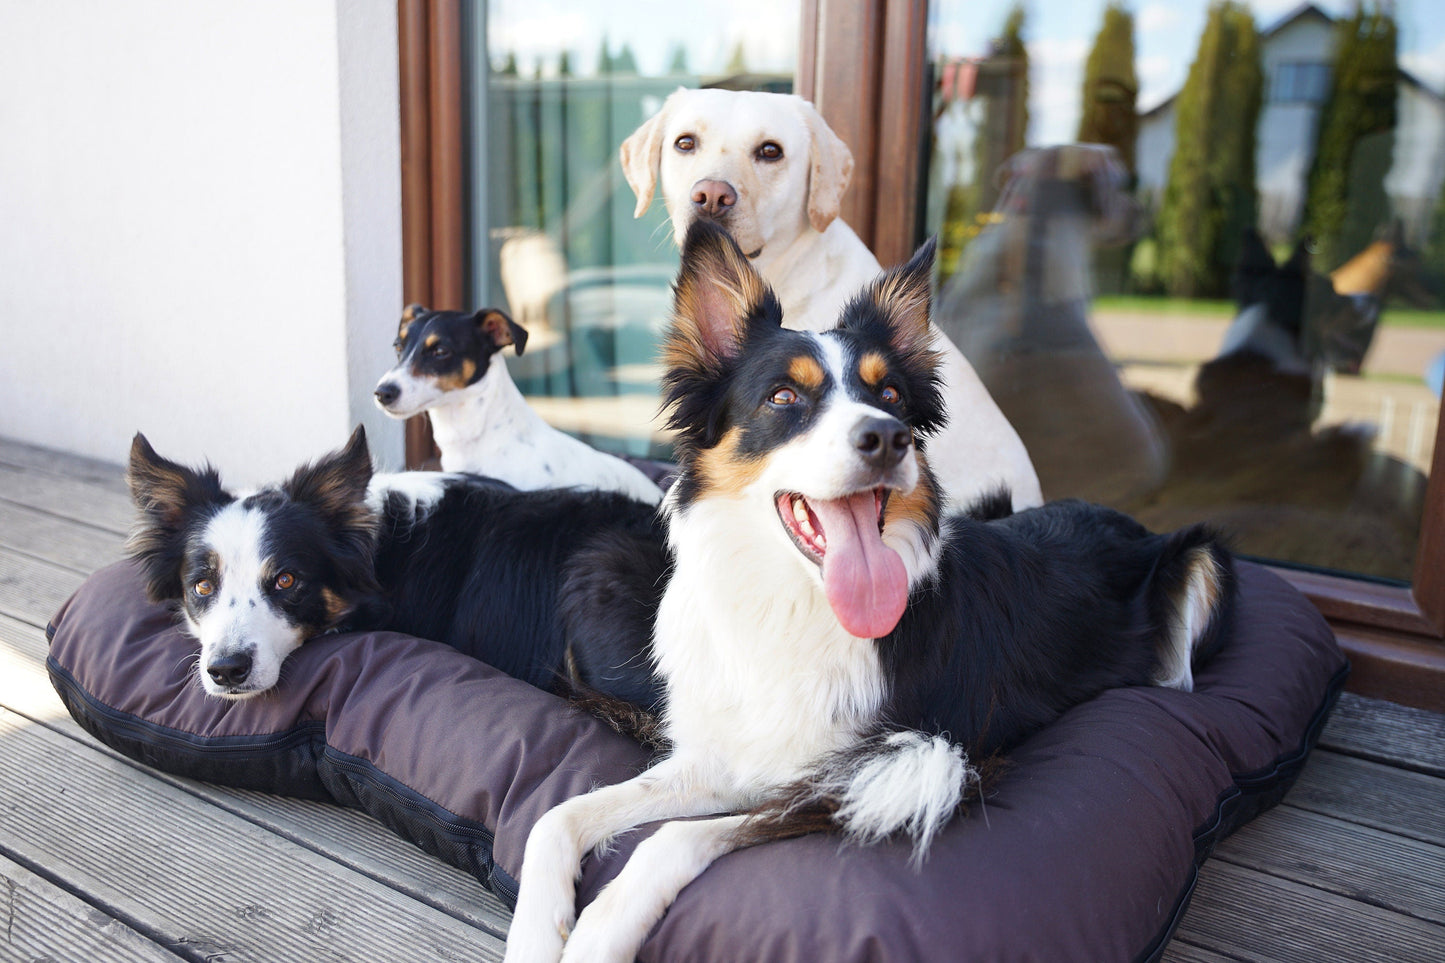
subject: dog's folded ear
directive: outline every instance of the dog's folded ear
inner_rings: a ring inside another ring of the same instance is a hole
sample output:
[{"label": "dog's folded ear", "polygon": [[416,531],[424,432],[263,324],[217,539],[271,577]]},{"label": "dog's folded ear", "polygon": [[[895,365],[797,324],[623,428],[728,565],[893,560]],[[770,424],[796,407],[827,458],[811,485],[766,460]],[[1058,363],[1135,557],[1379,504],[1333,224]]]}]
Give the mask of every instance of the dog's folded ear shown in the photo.
[{"label": "dog's folded ear", "polygon": [[662,139],[667,116],[677,92],[673,93],[663,104],[660,110],[624,140],[619,150],[619,157],[625,178],[638,198],[633,217],[639,218],[645,213],[652,200],[661,163]]},{"label": "dog's folded ear", "polygon": [[827,124],[812,103],[799,99],[799,109],[810,136],[810,166],[807,210],[811,227],[821,233],[839,216],[842,198],[851,180],[854,162],[850,149]]},{"label": "dog's folded ear", "polygon": [[494,308],[486,308],[477,312],[473,317],[482,331],[492,342],[495,347],[499,349],[512,344],[517,355],[522,355],[528,338],[528,333],[525,328],[513,321],[506,313]]}]

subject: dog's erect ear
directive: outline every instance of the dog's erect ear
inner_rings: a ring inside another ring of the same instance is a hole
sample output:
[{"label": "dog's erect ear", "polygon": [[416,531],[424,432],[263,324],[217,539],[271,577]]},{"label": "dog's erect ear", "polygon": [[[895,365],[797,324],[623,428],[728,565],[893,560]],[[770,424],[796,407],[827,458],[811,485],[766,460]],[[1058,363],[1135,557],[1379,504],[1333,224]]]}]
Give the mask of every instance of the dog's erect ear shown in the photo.
[{"label": "dog's erect ear", "polygon": [[147,522],[170,531],[178,530],[183,524],[187,515],[196,509],[229,501],[231,497],[223,491],[217,471],[209,466],[197,471],[159,456],[142,433],[136,433],[132,443],[127,478],[132,500]]},{"label": "dog's erect ear", "polygon": [[137,524],[127,544],[128,555],[140,563],[144,571],[147,598],[154,603],[180,597],[182,593],[180,568],[185,549],[182,534],[195,514],[229,503],[233,498],[222,488],[217,472],[209,466],[196,471],[159,456],[142,433],[133,438],[127,475],[131,496],[139,514]]},{"label": "dog's erect ear", "polygon": [[741,348],[749,322],[761,314],[777,314],[772,324],[780,324],[782,314],[763,310],[770,303],[776,306],[776,298],[728,233],[711,221],[699,218],[691,224],[683,242],[681,264],[675,287],[673,324],[663,352],[667,366],[709,364],[733,358]]},{"label": "dog's erect ear", "polygon": [[619,150],[619,157],[625,178],[638,198],[633,218],[640,218],[646,211],[653,197],[660,168],[663,134],[667,116],[674,99],[683,88],[670,95],[656,114],[625,139]]},{"label": "dog's erect ear", "polygon": [[936,235],[925,241],[907,263],[884,273],[869,286],[866,293],[888,319],[891,343],[902,355],[920,357],[932,350],[932,338],[929,323],[932,276],[937,240]]},{"label": "dog's erect ear", "polygon": [[484,335],[490,339],[495,347],[499,349],[512,344],[517,355],[522,355],[528,338],[528,333],[525,328],[513,321],[506,313],[494,308],[486,308],[477,312],[473,317]]},{"label": "dog's erect ear", "polygon": [[398,328],[398,338],[405,339],[408,330],[411,325],[419,316],[428,310],[420,304],[414,303],[407,306],[402,313]]},{"label": "dog's erect ear", "polygon": [[309,505],[322,514],[333,527],[342,532],[362,532],[369,539],[374,524],[371,511],[366,504],[366,497],[373,470],[364,428],[358,425],[345,447],[297,470],[281,488],[295,501]]},{"label": "dog's erect ear", "polygon": [[807,210],[811,227],[821,233],[839,216],[842,198],[848,187],[854,167],[854,161],[850,149],[833,131],[811,103],[799,100],[800,112],[810,135],[810,166]]}]

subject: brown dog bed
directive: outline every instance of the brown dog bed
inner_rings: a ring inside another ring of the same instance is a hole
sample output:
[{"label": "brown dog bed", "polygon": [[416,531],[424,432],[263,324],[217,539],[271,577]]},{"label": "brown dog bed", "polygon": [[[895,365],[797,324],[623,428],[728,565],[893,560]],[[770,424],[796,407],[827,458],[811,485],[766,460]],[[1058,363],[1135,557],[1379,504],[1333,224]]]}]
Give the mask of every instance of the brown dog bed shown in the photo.
[{"label": "brown dog bed", "polygon": [[[1113,690],[1075,709],[1016,749],[990,797],[941,833],[921,869],[910,867],[908,843],[844,848],[836,837],[817,835],[760,846],[725,856],[684,891],[643,947],[641,960],[771,960],[1156,959],[1190,900],[1197,869],[1220,839],[1281,798],[1300,771],[1349,669],[1325,621],[1301,595],[1264,567],[1240,563],[1240,600],[1232,637],[1196,678],[1196,693],[1150,688]],[[175,626],[167,609],[145,603],[138,571],[122,562],[94,574],[53,618],[48,672],[71,714],[103,743],[160,769],[217,783],[336,802],[363,809],[418,846],[474,875],[508,902],[513,901],[526,836],[541,813],[572,795],[629,777],[648,763],[644,750],[552,696],[439,644],[393,633],[361,633],[320,637],[295,652],[275,693],[238,704],[207,697],[189,674],[194,643]],[[647,828],[623,837],[614,853],[586,861],[579,895],[586,902],[617,872]]]}]

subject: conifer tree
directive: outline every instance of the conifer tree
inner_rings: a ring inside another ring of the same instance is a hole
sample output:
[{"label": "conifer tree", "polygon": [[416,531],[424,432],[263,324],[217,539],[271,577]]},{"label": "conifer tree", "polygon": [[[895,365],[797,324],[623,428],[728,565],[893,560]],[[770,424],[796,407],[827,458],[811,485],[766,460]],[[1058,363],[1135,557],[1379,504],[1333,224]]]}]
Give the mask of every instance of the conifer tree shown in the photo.
[{"label": "conifer tree", "polygon": [[1262,101],[1263,77],[1259,36],[1248,8],[1231,0],[1213,3],[1185,84],[1176,101],[1175,145],[1157,223],[1159,275],[1167,291],[1175,297],[1223,296],[1227,288],[1227,278],[1238,256],[1243,230],[1257,221],[1258,197],[1255,181],[1256,130]]},{"label": "conifer tree", "polygon": [[1367,11],[1362,3],[1336,24],[1336,48],[1332,63],[1330,91],[1321,112],[1315,153],[1307,179],[1305,212],[1302,230],[1316,239],[1315,263],[1321,270],[1331,270],[1369,244],[1378,228],[1390,219],[1390,202],[1383,185],[1392,165],[1398,77],[1396,22],[1383,3]]},{"label": "conifer tree", "polygon": [[1136,103],[1139,87],[1135,66],[1134,23],[1133,14],[1118,0],[1112,0],[1105,9],[1103,21],[1085,65],[1081,111],[1077,140],[1081,142],[1107,144],[1116,148],[1122,161],[1131,174],[1135,171],[1135,151],[1138,127]]}]

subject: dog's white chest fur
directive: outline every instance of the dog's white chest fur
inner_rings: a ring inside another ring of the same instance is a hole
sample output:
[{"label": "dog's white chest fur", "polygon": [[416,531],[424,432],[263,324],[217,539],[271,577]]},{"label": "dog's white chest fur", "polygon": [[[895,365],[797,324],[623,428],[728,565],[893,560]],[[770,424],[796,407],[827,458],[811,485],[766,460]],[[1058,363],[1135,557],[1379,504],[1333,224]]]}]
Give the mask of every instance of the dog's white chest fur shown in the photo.
[{"label": "dog's white chest fur", "polygon": [[875,642],[852,637],[840,626],[817,582],[795,550],[775,531],[758,531],[756,509],[747,508],[741,500],[709,499],[672,518],[673,547],[685,544],[658,614],[655,659],[669,686],[668,733],[680,752],[708,758],[745,798],[796,778],[808,762],[852,742],[857,734],[875,721],[886,694]]}]

